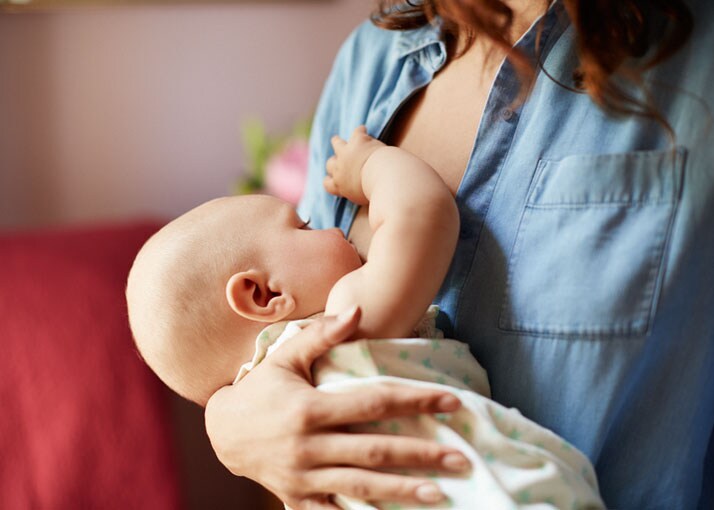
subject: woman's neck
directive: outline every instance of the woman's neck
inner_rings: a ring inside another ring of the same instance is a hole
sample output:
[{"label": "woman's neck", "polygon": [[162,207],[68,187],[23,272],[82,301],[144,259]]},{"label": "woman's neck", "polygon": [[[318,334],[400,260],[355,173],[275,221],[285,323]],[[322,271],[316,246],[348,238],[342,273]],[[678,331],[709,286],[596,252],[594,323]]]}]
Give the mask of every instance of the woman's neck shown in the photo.
[{"label": "woman's neck", "polygon": [[[504,0],[504,3],[512,10],[513,16],[507,39],[514,45],[520,38],[532,25],[538,18],[546,12],[553,0]],[[459,35],[459,40],[455,47],[459,50],[465,46],[468,37],[466,32],[462,31]],[[484,44],[488,45],[489,41],[485,38],[479,38],[477,33],[476,35],[475,44]]]},{"label": "woman's neck", "polygon": [[513,45],[520,39],[538,18],[545,13],[552,2],[551,0],[506,0],[504,3],[510,7],[513,13],[513,21],[511,27],[509,39]]}]

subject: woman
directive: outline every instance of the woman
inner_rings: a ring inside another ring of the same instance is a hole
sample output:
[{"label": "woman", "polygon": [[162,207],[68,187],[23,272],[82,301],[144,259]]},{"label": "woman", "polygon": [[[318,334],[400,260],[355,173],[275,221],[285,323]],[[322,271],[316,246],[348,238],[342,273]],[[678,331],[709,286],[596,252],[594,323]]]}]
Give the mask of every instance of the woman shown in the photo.
[{"label": "woman", "polygon": [[[456,197],[461,215],[461,236],[451,269],[436,301],[444,313],[440,325],[447,335],[467,342],[489,375],[494,399],[557,432],[588,455],[597,469],[602,495],[609,507],[621,509],[701,509],[713,507],[714,425],[714,136],[710,127],[714,66],[708,54],[714,46],[713,10],[708,0],[564,0],[555,2],[523,0],[430,0],[399,8],[383,1],[376,22],[390,31],[365,22],[344,43],[326,85],[314,123],[309,186],[300,211],[319,227],[342,226],[363,253],[369,243],[364,211],[329,197],[320,187],[332,133],[346,137],[356,125],[365,124],[371,134],[413,152],[437,169]],[[339,432],[345,424],[439,409],[439,395],[385,391],[344,401],[319,394],[308,385],[310,362],[354,330],[354,318],[328,319],[255,374],[251,386],[221,389],[207,405],[207,429],[220,459],[231,471],[262,483],[295,509],[334,508],[328,494],[341,493],[364,499],[419,501],[422,481],[369,470],[387,466],[442,468],[449,452],[434,444],[379,436],[352,436]]]}]

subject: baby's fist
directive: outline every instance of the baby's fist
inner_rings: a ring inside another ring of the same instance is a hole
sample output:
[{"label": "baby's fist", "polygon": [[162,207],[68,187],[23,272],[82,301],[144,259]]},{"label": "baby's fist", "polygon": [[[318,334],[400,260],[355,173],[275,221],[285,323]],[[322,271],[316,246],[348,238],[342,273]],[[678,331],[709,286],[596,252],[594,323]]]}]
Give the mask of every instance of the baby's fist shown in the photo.
[{"label": "baby's fist", "polygon": [[342,196],[359,205],[366,205],[368,200],[364,193],[362,185],[362,169],[369,156],[376,150],[385,144],[367,134],[365,126],[359,126],[353,132],[348,142],[336,135],[332,137],[331,141],[335,154],[329,158],[326,165],[327,175],[323,182],[325,188],[329,193]]}]

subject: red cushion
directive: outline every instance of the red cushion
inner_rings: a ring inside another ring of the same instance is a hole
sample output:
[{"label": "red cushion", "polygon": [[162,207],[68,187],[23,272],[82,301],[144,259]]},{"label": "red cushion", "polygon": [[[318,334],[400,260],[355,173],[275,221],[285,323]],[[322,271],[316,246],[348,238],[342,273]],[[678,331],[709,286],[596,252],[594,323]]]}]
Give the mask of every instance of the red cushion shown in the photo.
[{"label": "red cushion", "polygon": [[2,414],[0,425],[0,508],[79,509],[175,509],[181,507],[165,389],[137,356],[128,328],[124,292],[128,270],[139,247],[158,227],[156,223],[131,226],[0,235],[0,406]]}]

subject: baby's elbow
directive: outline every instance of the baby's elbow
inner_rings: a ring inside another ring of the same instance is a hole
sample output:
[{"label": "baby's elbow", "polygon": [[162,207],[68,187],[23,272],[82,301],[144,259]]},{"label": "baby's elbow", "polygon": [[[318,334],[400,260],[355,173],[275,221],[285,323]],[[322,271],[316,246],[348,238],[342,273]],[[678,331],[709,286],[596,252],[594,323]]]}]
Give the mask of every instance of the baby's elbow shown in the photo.
[{"label": "baby's elbow", "polygon": [[429,211],[429,216],[436,228],[443,232],[446,237],[451,238],[456,242],[460,227],[460,217],[458,208],[454,199],[450,194],[439,194],[435,196],[430,200],[428,205]]}]

